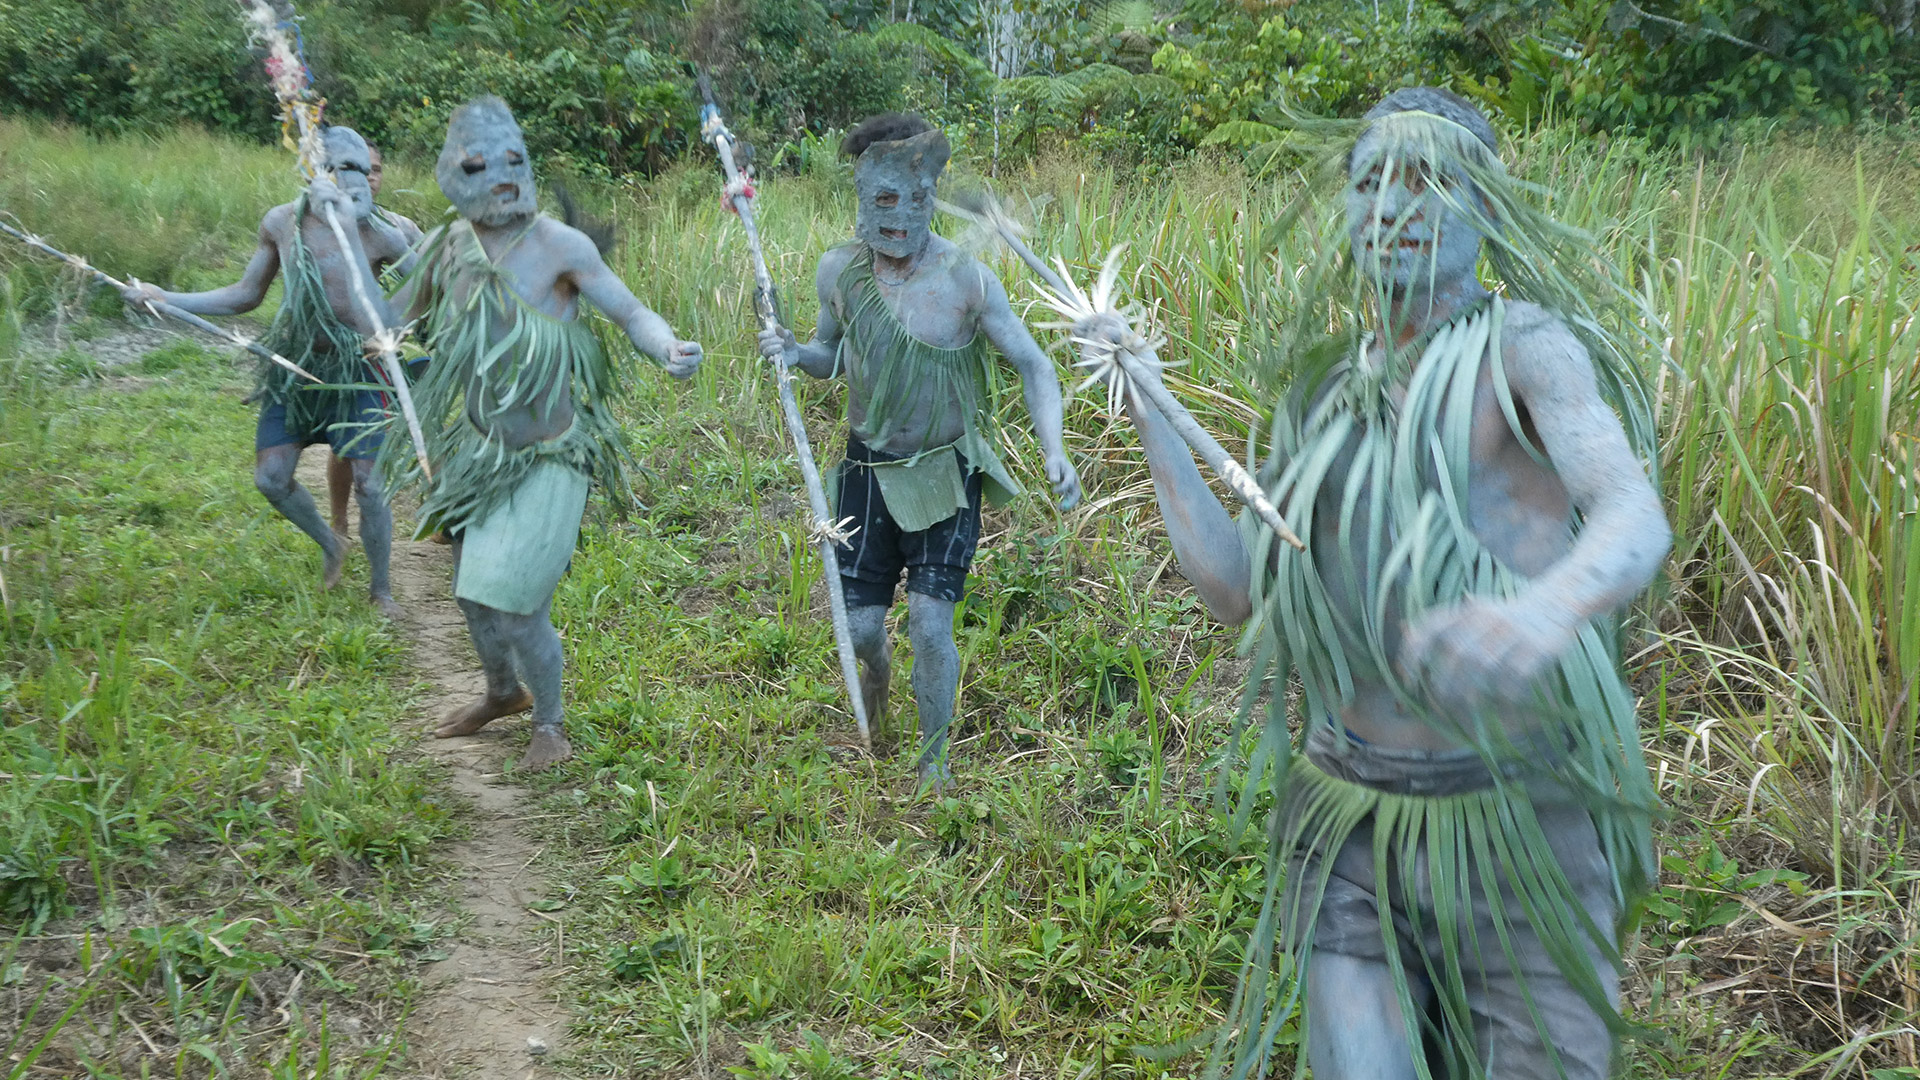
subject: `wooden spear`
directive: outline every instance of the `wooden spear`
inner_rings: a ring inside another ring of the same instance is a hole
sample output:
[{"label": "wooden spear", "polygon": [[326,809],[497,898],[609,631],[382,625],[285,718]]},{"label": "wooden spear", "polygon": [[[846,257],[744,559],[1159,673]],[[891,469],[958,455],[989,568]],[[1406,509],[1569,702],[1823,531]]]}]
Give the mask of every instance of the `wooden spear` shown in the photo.
[{"label": "wooden spear", "polygon": [[[282,111],[289,141],[298,153],[302,172],[310,179],[325,170],[326,159],[318,123],[320,106],[312,101],[306,67],[275,10],[264,0],[238,0],[253,39],[265,45],[270,53],[264,65]],[[424,477],[432,479],[424,434],[397,351],[399,336],[387,324],[387,319],[373,302],[360,273],[349,274],[350,292],[365,321],[376,329],[369,340],[380,353],[407,426]],[[322,207],[322,215],[343,254],[352,250],[347,234],[331,207]]]},{"label": "wooden spear", "polygon": [[[315,383],[322,381],[292,362],[232,330],[214,323],[169,303],[155,300],[144,300],[141,305],[155,314],[168,316],[242,348]],[[31,249],[64,262],[78,270],[91,276],[94,281],[124,292],[128,285],[94,267],[84,259],[55,249],[39,237],[22,231],[0,222],[0,231],[21,241]]]},{"label": "wooden spear", "polygon": [[[830,519],[826,495],[792,385],[793,375],[784,363],[776,360],[773,365],[784,420],[795,447],[813,518],[812,534],[823,564],[828,587],[832,620],[843,674],[862,746],[871,754],[872,740],[861,687],[836,549],[850,537],[846,519],[836,523]],[[702,135],[716,148],[727,179],[724,197],[742,223],[748,243],[756,285],[755,302],[763,330],[779,328],[772,283],[753,215],[753,191],[734,157],[735,138],[723,122],[705,74],[698,79],[705,102],[702,112]]]}]

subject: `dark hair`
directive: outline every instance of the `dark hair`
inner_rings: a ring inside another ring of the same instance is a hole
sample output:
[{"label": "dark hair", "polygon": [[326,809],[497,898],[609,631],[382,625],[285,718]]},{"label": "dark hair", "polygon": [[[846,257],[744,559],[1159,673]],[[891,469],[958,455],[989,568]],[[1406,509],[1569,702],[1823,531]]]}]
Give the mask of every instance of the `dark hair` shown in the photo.
[{"label": "dark hair", "polygon": [[890,112],[875,115],[860,122],[847,134],[840,147],[841,153],[848,158],[857,159],[872,143],[897,141],[913,137],[934,130],[933,125],[918,114]]},{"label": "dark hair", "polygon": [[1497,154],[1499,150],[1497,133],[1482,111],[1469,100],[1456,93],[1442,88],[1422,86],[1394,90],[1366,112],[1363,119],[1372,120],[1395,113],[1414,111],[1431,113],[1460,124]]}]

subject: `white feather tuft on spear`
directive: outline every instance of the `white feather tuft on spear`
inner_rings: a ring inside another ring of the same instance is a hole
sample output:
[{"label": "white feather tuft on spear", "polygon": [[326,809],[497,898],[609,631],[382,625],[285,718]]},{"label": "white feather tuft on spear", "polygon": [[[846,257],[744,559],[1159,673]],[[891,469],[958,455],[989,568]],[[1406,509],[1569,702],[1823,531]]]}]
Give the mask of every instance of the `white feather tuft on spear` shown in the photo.
[{"label": "white feather tuft on spear", "polygon": [[1056,257],[1050,268],[1021,238],[1026,230],[1007,213],[992,192],[983,188],[957,196],[959,201],[937,200],[937,207],[972,223],[983,236],[1008,246],[1041,280],[1040,298],[1064,320],[1041,325],[1067,332],[1071,343],[1079,347],[1080,357],[1072,366],[1089,374],[1075,389],[1076,395],[1101,382],[1107,386],[1109,410],[1118,414],[1123,401],[1153,406],[1239,500],[1251,508],[1282,540],[1301,550],[1305,547],[1250,475],[1165,387],[1160,374],[1169,366],[1157,356],[1167,339],[1148,328],[1147,312],[1137,304],[1119,307],[1116,302],[1124,244],[1110,251],[1090,291],[1075,284],[1064,262]]}]

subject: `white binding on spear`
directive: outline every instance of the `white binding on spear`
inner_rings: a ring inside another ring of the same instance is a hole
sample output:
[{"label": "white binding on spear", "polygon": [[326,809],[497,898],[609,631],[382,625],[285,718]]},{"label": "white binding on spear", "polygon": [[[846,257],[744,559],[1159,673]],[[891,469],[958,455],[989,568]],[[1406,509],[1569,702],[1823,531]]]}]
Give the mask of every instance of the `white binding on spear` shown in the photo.
[{"label": "white binding on spear", "polygon": [[[278,15],[265,0],[238,0],[252,39],[269,49],[266,70],[285,120],[298,134],[295,146],[303,173],[309,177],[317,176],[326,162],[319,126],[319,106],[311,100],[306,68]],[[378,328],[368,341],[379,351],[410,434],[423,475],[431,480],[432,471],[427,458],[425,438],[397,352],[400,335],[390,328],[368,294],[360,274],[349,275],[352,296],[367,323]],[[351,250],[350,242],[332,207],[323,207],[323,217],[343,253]]]},{"label": "white binding on spear", "polygon": [[[322,381],[294,363],[234,331],[163,301],[147,300],[142,305],[152,314],[171,317],[244,349],[315,383]],[[68,254],[53,247],[36,235],[22,231],[0,221],[0,231],[21,241],[31,249],[66,263],[75,269],[92,277],[94,281],[124,292],[128,285],[96,268],[81,257]]]},{"label": "white binding on spear", "polygon": [[1039,289],[1043,301],[1066,321],[1044,324],[1042,328],[1067,330],[1082,354],[1073,366],[1088,371],[1088,376],[1075,390],[1076,395],[1099,382],[1107,385],[1110,411],[1118,413],[1123,393],[1138,406],[1143,400],[1151,404],[1240,501],[1249,506],[1278,537],[1299,550],[1305,546],[1243,466],[1216,440],[1166,388],[1157,374],[1168,365],[1156,356],[1165,336],[1143,332],[1144,313],[1136,304],[1120,310],[1113,303],[1124,245],[1111,250],[1091,291],[1081,289],[1070,277],[1066,265],[1057,258],[1051,268],[1020,238],[1021,227],[1008,216],[991,193],[983,190],[968,197],[979,205],[966,207],[939,199],[938,208],[974,223],[1011,249],[1044,283]]},{"label": "white binding on spear", "polygon": [[[836,549],[851,538],[852,517],[831,521],[824,489],[793,389],[793,375],[783,362],[772,362],[784,420],[794,444],[813,519],[811,535],[823,563],[840,662],[862,748],[872,752],[872,741],[860,683]],[[779,326],[773,300],[774,290],[752,212],[752,189],[734,157],[735,138],[724,124],[704,73],[698,78],[706,103],[702,110],[702,136],[715,146],[727,178],[723,196],[742,222],[750,251],[756,287],[756,306],[764,330]]]}]

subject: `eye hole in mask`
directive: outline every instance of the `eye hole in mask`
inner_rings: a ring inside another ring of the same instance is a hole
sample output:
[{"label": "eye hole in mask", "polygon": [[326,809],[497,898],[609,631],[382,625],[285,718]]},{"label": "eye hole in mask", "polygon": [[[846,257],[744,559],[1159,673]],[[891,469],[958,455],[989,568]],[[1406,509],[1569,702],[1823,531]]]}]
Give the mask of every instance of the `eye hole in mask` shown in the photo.
[{"label": "eye hole in mask", "polygon": [[467,175],[473,175],[484,171],[486,167],[482,156],[476,155],[461,162],[461,167]]},{"label": "eye hole in mask", "polygon": [[369,171],[356,163],[346,162],[335,166],[336,171],[361,173],[363,175],[368,175]]},{"label": "eye hole in mask", "polygon": [[506,155],[506,161],[508,165],[517,167],[525,163],[525,157],[518,152],[509,150]]},{"label": "eye hole in mask", "polygon": [[885,209],[895,208],[898,204],[899,198],[896,192],[882,192],[876,196],[874,202],[877,207]]}]

